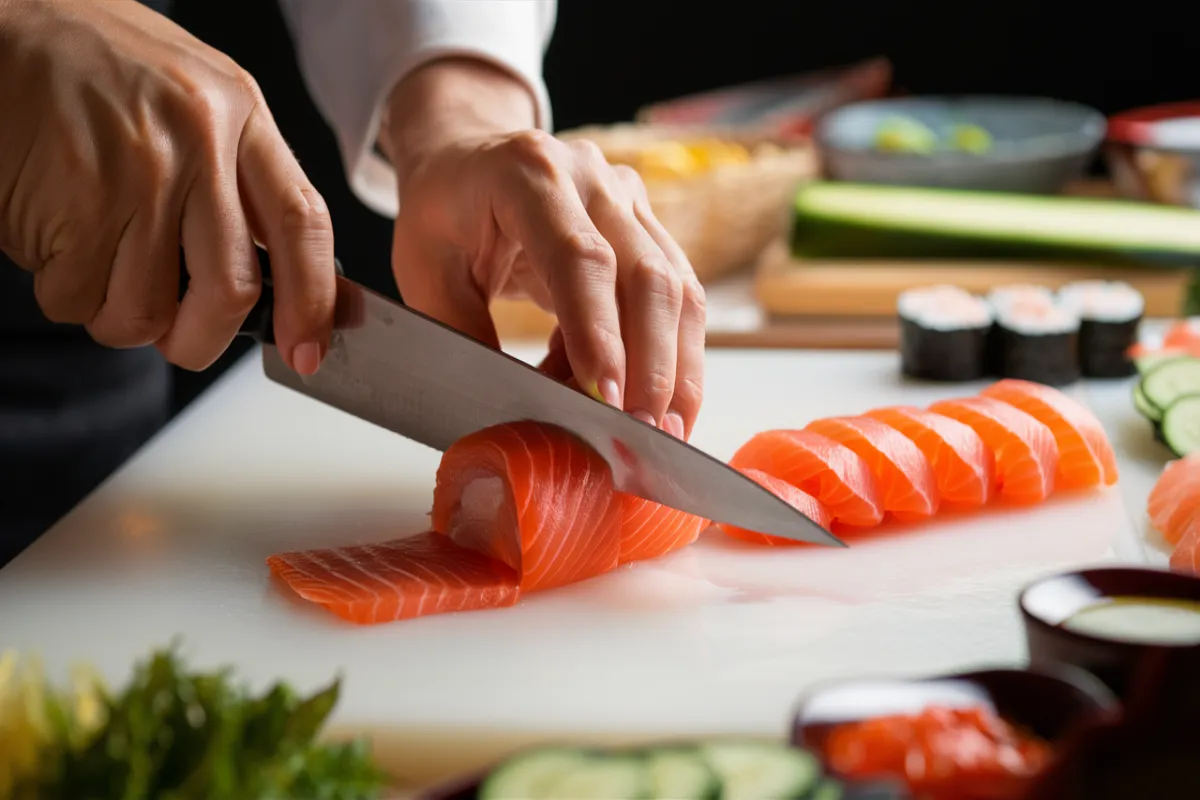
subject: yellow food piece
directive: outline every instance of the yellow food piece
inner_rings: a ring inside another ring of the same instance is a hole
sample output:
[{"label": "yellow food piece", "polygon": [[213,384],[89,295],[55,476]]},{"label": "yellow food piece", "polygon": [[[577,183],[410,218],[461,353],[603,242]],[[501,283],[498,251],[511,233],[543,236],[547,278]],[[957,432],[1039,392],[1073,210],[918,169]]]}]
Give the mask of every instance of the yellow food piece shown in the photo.
[{"label": "yellow food piece", "polygon": [[645,180],[668,180],[692,177],[726,165],[744,164],[751,160],[751,153],[741,144],[710,138],[687,141],[662,141],[647,146],[638,153],[632,165]]},{"label": "yellow food piece", "polygon": [[[47,712],[47,698],[55,690],[47,685],[40,659],[26,657],[23,662],[16,652],[10,650],[0,655],[0,798],[11,796],[18,784],[32,779],[37,774],[43,749],[52,742],[54,735]],[[95,672],[89,668],[75,668],[70,693],[56,696],[69,718],[69,727],[74,739],[78,742],[95,732],[104,723],[103,687]]]}]

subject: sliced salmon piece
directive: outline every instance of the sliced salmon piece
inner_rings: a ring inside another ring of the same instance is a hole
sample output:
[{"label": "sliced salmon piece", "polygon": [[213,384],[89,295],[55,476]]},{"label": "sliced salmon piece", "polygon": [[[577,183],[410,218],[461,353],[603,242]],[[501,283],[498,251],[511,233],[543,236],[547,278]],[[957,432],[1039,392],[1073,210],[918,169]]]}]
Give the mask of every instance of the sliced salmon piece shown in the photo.
[{"label": "sliced salmon piece", "polygon": [[1053,491],[1058,458],[1057,446],[1052,431],[1032,416],[1008,404],[989,397],[969,397],[942,401],[932,404],[928,410],[962,422],[976,431],[994,455],[998,495],[1014,502],[1033,503],[1044,501]]},{"label": "sliced salmon piece", "polygon": [[984,389],[981,396],[994,398],[1022,410],[1048,427],[1053,434],[1059,453],[1055,485],[1065,489],[1078,489],[1115,484],[1118,479],[1118,467],[1116,457],[1102,424],[1087,407],[1055,388],[1030,381],[1015,379],[1003,379]]},{"label": "sliced salmon piece", "polygon": [[632,495],[618,492],[621,509],[619,560],[621,564],[660,557],[693,543],[710,522],[697,516]]},{"label": "sliced salmon piece", "polygon": [[518,572],[523,593],[570,584],[607,572],[619,565],[621,506],[608,465],[591,447],[564,429],[536,422],[516,422],[493,426],[461,438],[447,449],[438,467],[431,518],[433,527],[460,545],[503,562]]},{"label": "sliced salmon piece", "polygon": [[985,505],[990,499],[995,483],[994,456],[976,431],[958,420],[913,407],[889,407],[868,411],[865,416],[878,420],[899,432],[913,442],[929,461],[934,473],[941,502],[946,505],[964,508]]},{"label": "sliced salmon piece", "polygon": [[519,600],[519,576],[514,569],[494,559],[459,546],[441,534],[430,532],[382,543],[280,553],[266,559],[271,570],[302,598],[321,605],[342,619],[358,624],[376,624],[432,614],[512,606]]},{"label": "sliced salmon piece", "polygon": [[1147,512],[1152,524],[1169,544],[1177,544],[1192,525],[1193,519],[1200,515],[1200,453],[1170,461],[1166,466],[1151,491],[1147,503]]},{"label": "sliced salmon piece", "polygon": [[1172,324],[1164,334],[1161,347],[1166,350],[1177,349],[1191,350],[1200,345],[1200,317],[1189,317]]},{"label": "sliced salmon piece", "polygon": [[810,423],[805,429],[827,437],[844,445],[860,456],[867,464],[881,493],[884,510],[897,519],[910,521],[928,518],[937,512],[939,501],[935,476],[928,458],[914,443],[898,431],[877,419],[861,416],[819,419]]},{"label": "sliced salmon piece", "polygon": [[1172,570],[1183,572],[1200,576],[1200,524],[1193,524],[1177,543],[1169,559],[1169,565]]},{"label": "sliced salmon piece", "polygon": [[772,430],[755,435],[738,450],[729,462],[730,466],[740,470],[755,469],[780,479],[815,497],[827,509],[837,523],[852,527],[874,527],[881,522],[883,514],[882,496],[875,478],[864,459],[846,446],[813,431],[787,430]]},{"label": "sliced salmon piece", "polygon": [[[826,530],[830,530],[833,520],[828,510],[815,498],[787,482],[759,470],[743,469],[743,473],[787,502]],[[782,537],[771,536],[724,523],[718,523],[717,527],[731,537],[753,543],[774,546],[804,546],[808,543]]]}]

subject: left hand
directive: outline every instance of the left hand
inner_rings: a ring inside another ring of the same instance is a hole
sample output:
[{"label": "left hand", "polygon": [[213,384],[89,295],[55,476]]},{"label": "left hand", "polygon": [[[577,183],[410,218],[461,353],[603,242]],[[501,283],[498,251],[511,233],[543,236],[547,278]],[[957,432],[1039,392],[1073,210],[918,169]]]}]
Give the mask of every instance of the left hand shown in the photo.
[{"label": "left hand", "polygon": [[[392,264],[404,302],[490,345],[500,346],[488,306],[496,297],[526,297],[557,316],[558,324],[545,367],[565,378],[571,374],[588,393],[680,438],[689,437],[702,401],[705,322],[705,294],[685,254],[652,213],[641,178],[631,168],[610,165],[593,142],[566,143],[527,125],[508,127],[469,123],[492,92],[520,90],[531,104],[522,86],[489,67],[449,62],[441,68],[461,71],[442,78],[453,83],[464,69],[484,70],[476,77],[507,82],[473,93],[467,129],[453,136],[429,137],[427,129],[389,133],[393,153],[407,154],[399,173],[401,209],[396,222]],[[425,92],[411,87],[393,94],[393,121],[399,108],[412,119]],[[436,95],[436,83],[423,89]]]}]

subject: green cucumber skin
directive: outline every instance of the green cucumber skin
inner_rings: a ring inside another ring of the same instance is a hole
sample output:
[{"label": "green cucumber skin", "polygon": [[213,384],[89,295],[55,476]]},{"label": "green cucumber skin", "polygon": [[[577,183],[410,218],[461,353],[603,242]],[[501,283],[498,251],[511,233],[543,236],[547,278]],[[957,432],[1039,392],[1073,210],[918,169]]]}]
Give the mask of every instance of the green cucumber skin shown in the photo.
[{"label": "green cucumber skin", "polygon": [[[1163,441],[1173,454],[1181,458],[1200,451],[1200,393],[1179,396],[1164,412],[1160,429]],[[1189,439],[1185,431],[1179,430],[1189,419],[1197,422],[1197,434]]]},{"label": "green cucumber skin", "polygon": [[1157,407],[1146,398],[1142,388],[1141,381],[1134,384],[1133,393],[1133,403],[1135,408],[1140,414],[1153,423],[1158,424],[1162,418],[1162,410]]},{"label": "green cucumber skin", "polygon": [[[815,251],[831,255],[830,243],[840,248],[855,245],[854,251],[843,254],[858,256],[877,253],[858,252],[860,248],[876,252],[881,244],[855,241],[885,234],[893,249],[885,254],[891,257],[942,250],[947,257],[962,255],[980,257],[982,248],[993,250],[992,255],[1041,254],[1075,255],[1094,263],[1097,257],[1111,256],[1119,263],[1150,261],[1181,265],[1200,264],[1200,245],[1193,241],[1170,246],[1147,240],[1141,243],[1119,236],[1067,234],[1029,234],[1016,222],[1006,231],[980,232],[939,228],[937,222],[890,221],[885,213],[872,220],[835,210],[838,203],[857,196],[865,203],[882,197],[897,205],[935,197],[961,205],[977,202],[986,204],[989,212],[1004,208],[1022,211],[1031,217],[1068,212],[1077,216],[1102,207],[1110,214],[1114,201],[1079,198],[1052,198],[1016,195],[997,200],[994,194],[974,191],[815,181],[802,186],[793,198],[793,245],[809,255]],[[1130,202],[1130,214],[1151,215],[1157,220],[1175,218],[1181,225],[1194,226],[1193,211],[1180,209],[1147,209],[1144,205]],[[822,245],[819,240],[829,237],[833,240]],[[823,228],[828,236],[814,235]]]},{"label": "green cucumber skin", "polygon": [[1043,244],[931,232],[914,232],[882,229],[875,226],[805,214],[801,211],[793,216],[790,240],[792,256],[806,259],[830,259],[843,258],[975,260],[1000,259],[1050,261],[1085,264],[1089,266],[1176,270],[1191,267],[1200,261],[1200,256],[1173,256],[1077,246]]}]

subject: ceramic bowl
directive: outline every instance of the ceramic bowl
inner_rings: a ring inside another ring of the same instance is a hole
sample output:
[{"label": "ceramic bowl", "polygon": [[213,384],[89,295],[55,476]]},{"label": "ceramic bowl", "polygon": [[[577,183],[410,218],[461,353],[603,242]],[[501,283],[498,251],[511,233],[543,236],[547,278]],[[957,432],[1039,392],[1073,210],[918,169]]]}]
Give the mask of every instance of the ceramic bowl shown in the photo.
[{"label": "ceramic bowl", "polygon": [[839,681],[817,687],[800,702],[794,719],[792,742],[821,755],[827,737],[836,725],[889,715],[918,713],[929,705],[956,706],[986,704],[1011,723],[1021,726],[1052,743],[1060,742],[1078,728],[1095,719],[1116,715],[1120,709],[1119,701],[1101,682],[1085,672],[1069,667],[1054,667],[1042,670],[1022,670],[1002,669],[978,671],[924,679],[880,678]]},{"label": "ceramic bowl", "polygon": [[1128,198],[1171,205],[1200,208],[1200,101],[1143,107],[1110,117],[1103,149],[1106,162],[1118,192]]},{"label": "ceramic bowl", "polygon": [[[1045,98],[968,96],[899,98],[853,103],[829,114],[819,124],[815,136],[827,177],[844,181],[1044,194],[1057,192],[1082,174],[1104,138],[1106,120],[1100,112],[1082,105]],[[981,127],[992,136],[992,146],[986,152],[974,153],[940,148],[928,154],[886,152],[876,145],[877,132],[886,121],[895,119],[917,121],[939,135],[953,125],[965,123]]]},{"label": "ceramic bowl", "polygon": [[1095,675],[1120,697],[1128,700],[1138,674],[1152,653],[1168,660],[1167,669],[1174,676],[1191,676],[1191,684],[1171,687],[1151,687],[1158,691],[1172,691],[1194,697],[1200,690],[1200,645],[1156,646],[1089,635],[1064,628],[1063,623],[1081,610],[1107,597],[1146,597],[1200,602],[1200,578],[1162,570],[1133,567],[1094,568],[1055,575],[1038,581],[1025,588],[1019,596],[1019,606],[1024,625],[1030,665],[1035,668],[1077,667]]}]

